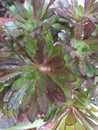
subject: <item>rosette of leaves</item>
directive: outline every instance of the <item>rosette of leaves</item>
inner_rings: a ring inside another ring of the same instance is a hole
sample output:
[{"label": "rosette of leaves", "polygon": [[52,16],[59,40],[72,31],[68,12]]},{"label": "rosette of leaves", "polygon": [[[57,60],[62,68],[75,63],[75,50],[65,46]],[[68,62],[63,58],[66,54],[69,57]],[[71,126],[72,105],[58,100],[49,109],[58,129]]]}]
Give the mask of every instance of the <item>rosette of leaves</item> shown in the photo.
[{"label": "rosette of leaves", "polygon": [[[20,3],[16,3],[16,9],[14,13],[17,21],[14,24],[15,30],[12,28],[6,27],[7,32],[5,36],[5,46],[0,53],[0,70],[2,74],[0,78],[1,91],[6,95],[3,98],[3,108],[4,113],[10,113],[10,117],[13,113],[17,114],[16,110],[20,108],[23,111],[27,110],[27,115],[30,121],[34,121],[39,115],[42,117],[50,113],[48,109],[53,107],[60,108],[66,101],[66,94],[68,97],[71,95],[69,87],[69,83],[70,84],[77,79],[76,78],[73,73],[71,67],[67,66],[64,57],[65,52],[63,48],[59,44],[55,44],[58,40],[57,34],[58,30],[54,29],[53,33],[53,27],[54,23],[58,21],[58,16],[52,13],[52,9],[48,7],[50,7],[54,0],[51,0],[48,4],[43,0],[35,0],[37,1],[32,0],[32,4],[28,3],[30,8],[24,8]],[[17,34],[14,33],[17,32]]]}]

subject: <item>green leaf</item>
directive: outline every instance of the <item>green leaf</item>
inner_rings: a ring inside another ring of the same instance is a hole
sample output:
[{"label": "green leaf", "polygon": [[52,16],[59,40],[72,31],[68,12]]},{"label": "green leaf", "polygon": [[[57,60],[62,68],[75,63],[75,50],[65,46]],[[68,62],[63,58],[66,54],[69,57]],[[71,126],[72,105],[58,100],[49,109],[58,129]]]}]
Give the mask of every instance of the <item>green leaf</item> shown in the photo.
[{"label": "green leaf", "polygon": [[95,73],[95,67],[90,63],[92,62],[86,61],[87,69],[88,67],[88,72],[87,73],[88,77],[92,77]]},{"label": "green leaf", "polygon": [[66,126],[70,126],[75,124],[77,121],[75,118],[75,116],[70,112],[67,117],[65,121]]},{"label": "green leaf", "polygon": [[42,20],[42,18],[46,12],[47,11],[48,3],[46,1],[43,6],[41,11],[41,15],[40,17]]},{"label": "green leaf", "polygon": [[25,1],[24,3],[24,7],[32,16],[33,14],[33,9],[31,4],[29,3],[31,2]]},{"label": "green leaf", "polygon": [[63,75],[60,75],[56,74],[58,75],[53,74],[49,76],[54,80],[52,81],[54,81],[62,88],[65,94],[65,95],[69,97],[71,93],[70,92],[65,81],[64,77],[61,76]]},{"label": "green leaf", "polygon": [[8,103],[8,111],[12,111],[10,110],[17,108],[19,105],[20,103],[21,105],[23,97],[25,94],[25,92],[31,83],[31,81],[29,81],[18,91],[14,91],[12,94]]},{"label": "green leaf", "polygon": [[0,83],[4,83],[17,76],[23,73],[20,71],[14,71],[16,72],[12,72],[11,74],[8,74],[4,76],[0,77]]},{"label": "green leaf", "polygon": [[27,12],[29,11],[25,8],[24,8],[22,4],[18,2],[15,2],[16,9],[19,15],[26,19],[28,19],[32,18],[32,14],[31,16],[30,12]]},{"label": "green leaf", "polygon": [[76,102],[75,101],[74,106],[79,109],[84,109],[85,111],[85,106],[78,102]]},{"label": "green leaf", "polygon": [[5,129],[8,130],[21,130],[30,129],[34,128],[39,127],[45,124],[45,122],[43,122],[43,119],[39,119],[33,122],[34,123],[28,122],[22,123],[12,127]]},{"label": "green leaf", "polygon": [[27,79],[23,77],[24,78],[19,78],[19,79],[15,81],[12,87],[14,90],[18,90],[22,88],[26,83],[28,80],[29,79]]},{"label": "green leaf", "polygon": [[56,23],[51,26],[56,29],[58,31],[65,30],[68,35],[70,34],[70,30],[64,26],[58,23]]},{"label": "green leaf", "polygon": [[81,100],[81,98],[77,96],[76,97],[77,101],[81,103],[79,104],[81,104],[87,109],[91,109],[91,107],[89,103],[85,101]]},{"label": "green leaf", "polygon": [[30,36],[29,32],[25,29],[24,30],[24,35],[26,36],[27,40],[25,41],[24,42],[28,52],[32,55],[33,53],[33,55],[36,54],[36,50],[37,48],[35,40]]},{"label": "green leaf", "polygon": [[83,41],[77,41],[79,42],[75,42],[74,45],[73,45],[76,50],[76,52],[77,56],[82,58],[83,57],[87,55],[92,54],[92,50],[91,50],[89,45]]},{"label": "green leaf", "polygon": [[36,83],[37,79],[35,79],[37,78],[33,79],[31,84],[28,88],[25,93],[25,97],[24,95],[21,105],[21,109],[24,109],[22,110],[26,109],[26,108],[29,104],[34,90],[34,87]]},{"label": "green leaf", "polygon": [[36,93],[35,92],[31,98],[30,104],[29,104],[28,117],[31,122],[33,122],[36,118],[38,113],[39,107],[39,105],[37,101]]},{"label": "green leaf", "polygon": [[2,92],[4,88],[4,84],[2,83],[0,83],[0,92]]},{"label": "green leaf", "polygon": [[54,15],[52,16],[45,21],[43,28],[45,31],[50,27],[54,24],[52,23],[55,23],[57,21],[59,17],[56,15]]},{"label": "green leaf", "polygon": [[44,121],[47,121],[53,119],[56,114],[57,110],[57,107],[53,105],[52,108],[50,105],[49,108],[50,108],[49,115],[44,118]]},{"label": "green leaf", "polygon": [[74,72],[76,76],[79,76],[80,74],[79,67],[78,63],[77,63],[74,68]]},{"label": "green leaf", "polygon": [[53,39],[51,33],[48,32],[45,37],[46,47],[45,52],[45,56],[46,54],[48,59],[49,58],[52,52],[53,46]]},{"label": "green leaf", "polygon": [[[77,122],[78,123],[74,123],[76,124],[71,126],[66,126],[66,130],[86,130],[86,128],[83,128],[81,124]],[[61,130],[61,129],[60,128],[60,130]]]},{"label": "green leaf", "polygon": [[84,13],[84,9],[83,6],[79,5],[77,9],[78,9],[78,12],[81,17]]},{"label": "green leaf", "polygon": [[96,52],[98,49],[98,41],[97,43],[98,39],[91,38],[93,39],[89,39],[85,40],[86,44],[87,42],[88,44],[89,45],[91,50]]},{"label": "green leaf", "polygon": [[47,113],[48,107],[48,102],[49,104],[48,99],[45,93],[44,92],[40,92],[42,91],[37,87],[37,99],[39,106],[40,111],[42,111],[45,115]]},{"label": "green leaf", "polygon": [[52,59],[53,57],[62,55],[62,48],[58,45],[53,45],[52,51],[50,57],[49,55],[49,59]]}]

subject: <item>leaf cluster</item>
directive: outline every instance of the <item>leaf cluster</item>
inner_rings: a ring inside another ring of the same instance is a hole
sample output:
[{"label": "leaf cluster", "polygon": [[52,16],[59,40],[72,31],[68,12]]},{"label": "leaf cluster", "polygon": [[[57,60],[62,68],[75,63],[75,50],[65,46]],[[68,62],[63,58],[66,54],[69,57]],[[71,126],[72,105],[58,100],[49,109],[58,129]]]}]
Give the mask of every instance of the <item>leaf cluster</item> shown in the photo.
[{"label": "leaf cluster", "polygon": [[98,37],[97,27],[98,25],[97,20],[98,10],[96,5],[98,4],[95,0],[85,0],[84,7],[79,5],[76,0],[74,0],[70,5],[67,1],[65,5],[61,2],[59,2],[59,8],[52,8],[51,6],[55,0],[51,0],[48,3],[44,0],[31,0],[31,4],[27,2],[24,6],[18,2],[15,3],[15,7],[14,11],[10,11],[11,15],[16,18],[16,22],[6,24],[5,28],[6,34],[5,32],[4,39],[3,48],[0,53],[0,88],[1,98],[4,102],[1,104],[4,113],[8,114],[10,116],[14,112],[14,116],[19,115],[19,110],[27,112],[28,119],[32,122],[36,119],[41,118],[46,122],[50,120],[54,123],[53,128],[50,129],[57,130],[57,129],[66,130],[70,129],[82,130],[92,130],[98,126],[98,119],[95,114],[98,110],[96,104],[98,104],[97,99],[98,96],[96,91],[98,86],[97,82],[98,68],[98,41],[97,43]]}]

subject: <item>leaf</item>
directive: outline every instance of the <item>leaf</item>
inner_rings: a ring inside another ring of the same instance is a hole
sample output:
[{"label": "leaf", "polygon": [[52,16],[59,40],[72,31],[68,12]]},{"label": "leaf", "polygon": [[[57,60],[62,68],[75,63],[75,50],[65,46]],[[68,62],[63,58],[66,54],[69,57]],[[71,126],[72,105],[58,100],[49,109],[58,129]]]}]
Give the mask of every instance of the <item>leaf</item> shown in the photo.
[{"label": "leaf", "polygon": [[76,97],[77,101],[81,103],[79,104],[82,104],[86,109],[90,109],[91,107],[89,103],[85,101],[83,101],[80,97]]},{"label": "leaf", "polygon": [[[14,2],[16,7],[17,13],[25,19],[29,19],[33,16],[29,13],[31,12],[28,12],[28,10],[22,6],[23,5],[19,2]],[[24,13],[23,14],[23,12],[24,12]]]},{"label": "leaf", "polygon": [[60,75],[56,74],[58,75],[54,74],[53,76],[53,74],[51,75],[50,76],[54,82],[55,81],[57,84],[58,85],[63,89],[63,90],[67,97],[68,96],[69,97],[71,93],[70,92],[66,84],[64,76],[63,76],[59,74]]},{"label": "leaf", "polygon": [[88,39],[84,41],[86,42],[86,44],[87,42],[90,47],[92,51],[97,51],[98,49],[98,41],[97,43],[98,39]]},{"label": "leaf", "polygon": [[48,102],[49,104],[48,99],[45,93],[43,93],[38,97],[37,98],[39,105],[41,111],[45,114],[47,114],[48,108]]},{"label": "leaf", "polygon": [[95,24],[91,22],[89,22],[86,26],[85,24],[84,35],[85,40],[86,39],[93,33],[96,28]]},{"label": "leaf", "polygon": [[39,105],[37,101],[36,92],[31,99],[29,106],[28,115],[29,120],[32,122],[36,119],[38,113]]},{"label": "leaf", "polygon": [[53,47],[53,39],[51,33],[48,32],[45,37],[46,47],[46,52],[45,52],[48,58],[49,58],[49,57],[51,54]]},{"label": "leaf", "polygon": [[19,107],[20,103],[21,104],[23,97],[25,94],[25,92],[31,83],[31,81],[29,81],[24,85],[26,86],[24,86],[18,91],[14,91],[12,94],[8,103],[8,111],[12,111],[11,110],[16,108]]},{"label": "leaf", "polygon": [[47,89],[49,97],[50,97],[51,102],[55,104],[56,106],[61,107],[64,102],[66,102],[66,97],[63,91],[60,87],[55,84],[54,84],[53,88],[54,87],[53,89],[49,88]]},{"label": "leaf", "polygon": [[35,40],[30,36],[29,32],[25,29],[24,30],[24,35],[25,35],[27,39],[26,42],[24,41],[26,47],[28,51],[29,54],[30,52],[31,56],[33,53],[33,55],[37,53],[36,52],[37,47],[35,43]]},{"label": "leaf", "polygon": [[23,78],[19,78],[19,79],[15,81],[12,87],[14,90],[18,90],[22,88],[26,83],[28,80],[28,79]]},{"label": "leaf", "polygon": [[8,74],[4,76],[0,77],[0,83],[4,83],[13,78],[23,73],[21,71],[17,71],[15,72],[10,73],[12,74]]},{"label": "leaf", "polygon": [[85,13],[88,9],[88,7],[90,0],[86,0],[84,1],[84,5]]},{"label": "leaf", "polygon": [[49,68],[50,68],[50,72],[56,72],[62,68],[63,68],[63,67],[65,64],[65,62],[63,58],[59,56],[56,56],[54,57],[45,63],[43,63],[41,67],[46,68],[44,67]]},{"label": "leaf", "polygon": [[28,12],[32,15],[33,15],[33,8],[30,2],[26,1],[24,3],[24,8],[27,9]]},{"label": "leaf", "polygon": [[85,12],[86,13],[87,12],[88,13],[92,6],[95,1],[96,0],[85,0],[84,6]]},{"label": "leaf", "polygon": [[59,45],[55,44],[57,45],[53,45],[52,51],[50,57],[49,55],[49,59],[51,59],[56,56],[61,56],[62,54],[62,49]]},{"label": "leaf", "polygon": [[71,126],[66,126],[66,130],[87,130],[87,129],[83,127],[80,123],[76,122],[78,123],[74,123],[76,124]]},{"label": "leaf", "polygon": [[35,0],[37,1],[33,0],[32,0],[33,10],[34,17],[37,18],[38,17],[38,13],[40,10],[40,13],[45,2],[45,0]]},{"label": "leaf", "polygon": [[66,33],[69,34],[69,29],[66,27],[58,23],[55,23],[51,26],[58,31],[65,30]]},{"label": "leaf", "polygon": [[79,65],[79,69],[82,75],[85,76],[87,74],[88,70],[88,69],[84,60],[80,60]]},{"label": "leaf", "polygon": [[92,77],[94,75],[95,71],[95,67],[88,61],[86,61],[86,63],[88,70],[88,74],[87,72],[88,77]]},{"label": "leaf", "polygon": [[75,118],[75,117],[70,111],[65,121],[66,126],[70,126],[75,125],[75,124],[77,121]]},{"label": "leaf", "polygon": [[36,82],[37,79],[35,79],[37,78],[33,79],[31,84],[28,88],[25,93],[25,96],[24,96],[22,101],[21,108],[23,110],[27,108],[30,102],[34,89]]},{"label": "leaf", "polygon": [[76,50],[76,53],[78,57],[82,58],[88,55],[92,54],[92,51],[89,45],[83,41],[77,41],[79,42],[75,42],[74,45],[73,45]]},{"label": "leaf", "polygon": [[42,9],[40,18],[42,19],[46,12],[47,12],[48,4],[49,3],[45,2]]},{"label": "leaf", "polygon": [[34,123],[28,122],[22,123],[11,127],[6,129],[7,130],[22,130],[25,129],[23,130],[27,129],[36,128],[34,127],[39,127],[45,124],[45,122],[43,122],[43,119],[39,119],[33,122]]},{"label": "leaf", "polygon": [[0,83],[0,92],[2,92],[4,88],[4,84]]},{"label": "leaf", "polygon": [[98,7],[98,2],[95,2],[90,9],[90,12],[93,13],[95,12]]},{"label": "leaf", "polygon": [[[62,72],[62,76],[64,77],[65,77],[65,82],[70,83],[76,81],[76,78],[73,72],[68,70],[64,70],[64,72]],[[68,75],[66,75],[64,76],[64,73]]]},{"label": "leaf", "polygon": [[75,66],[74,71],[75,75],[78,76],[80,75],[79,67],[78,62]]}]

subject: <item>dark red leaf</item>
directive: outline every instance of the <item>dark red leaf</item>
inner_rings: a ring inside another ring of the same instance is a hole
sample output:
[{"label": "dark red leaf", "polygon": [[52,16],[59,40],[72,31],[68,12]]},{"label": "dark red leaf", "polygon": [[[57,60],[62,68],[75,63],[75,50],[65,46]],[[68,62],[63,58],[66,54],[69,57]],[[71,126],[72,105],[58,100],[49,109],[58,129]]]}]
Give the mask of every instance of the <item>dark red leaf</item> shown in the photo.
[{"label": "dark red leaf", "polygon": [[51,87],[47,89],[48,94],[50,98],[51,102],[59,107],[63,106],[62,105],[62,103],[66,102],[66,98],[64,93],[62,89],[54,83],[54,85],[52,89],[51,88]]},{"label": "dark red leaf", "polygon": [[56,56],[54,57],[45,63],[43,64],[42,65],[43,69],[45,66],[48,70],[45,71],[56,72],[60,69],[64,67],[63,66],[65,65],[65,62],[63,58],[59,56]]}]

